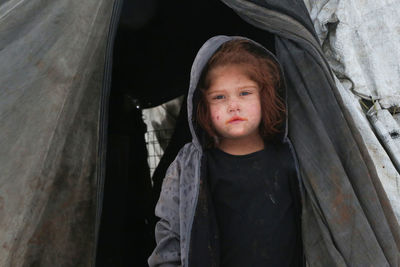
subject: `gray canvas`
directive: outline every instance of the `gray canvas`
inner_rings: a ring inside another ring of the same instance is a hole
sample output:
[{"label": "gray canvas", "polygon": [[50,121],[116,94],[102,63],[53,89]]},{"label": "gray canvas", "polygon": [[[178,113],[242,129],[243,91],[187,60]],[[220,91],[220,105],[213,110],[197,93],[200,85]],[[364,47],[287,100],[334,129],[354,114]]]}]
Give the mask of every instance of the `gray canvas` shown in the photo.
[{"label": "gray canvas", "polygon": [[[398,31],[400,7],[399,1],[363,1],[359,0],[349,1],[326,0],[322,1],[304,0],[306,4],[325,55],[337,78],[336,83],[340,97],[344,103],[343,108],[350,112],[355,124],[355,131],[358,131],[366,146],[375,166],[380,180],[387,194],[399,222],[400,220],[400,137],[400,123],[395,121],[396,117],[400,115],[400,91],[398,87],[400,80],[399,64],[400,50],[398,44],[400,40],[400,32]],[[367,114],[362,108],[364,103],[375,102]]]},{"label": "gray canvas", "polygon": [[0,266],[90,266],[93,261],[95,245],[95,227],[97,203],[97,183],[100,100],[103,78],[105,51],[113,1],[18,0],[9,0],[0,4],[0,221]]}]

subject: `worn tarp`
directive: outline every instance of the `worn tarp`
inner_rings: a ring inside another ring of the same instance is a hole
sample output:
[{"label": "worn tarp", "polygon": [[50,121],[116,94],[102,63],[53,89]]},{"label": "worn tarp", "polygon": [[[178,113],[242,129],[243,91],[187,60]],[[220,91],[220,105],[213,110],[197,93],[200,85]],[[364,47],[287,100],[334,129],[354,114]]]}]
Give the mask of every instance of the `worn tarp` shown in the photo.
[{"label": "worn tarp", "polygon": [[[389,1],[357,0],[349,1],[327,0],[322,1],[304,0],[308,9],[325,55],[337,78],[336,83],[340,96],[343,100],[345,109],[352,115],[356,128],[367,147],[376,168],[378,175],[391,203],[398,220],[400,221],[400,93],[400,48],[399,44],[400,40],[400,2],[393,0]],[[369,102],[375,102],[367,114],[363,108],[363,104],[370,106]]]},{"label": "worn tarp", "polygon": [[[303,213],[302,217],[304,245],[307,261],[310,266],[400,266],[400,237],[399,226],[389,201],[381,183],[364,141],[355,129],[356,125],[350,113],[344,107],[328,63],[325,59],[318,40],[310,27],[311,21],[303,1],[257,1],[227,0],[223,1],[230,6],[249,23],[277,34],[276,41],[276,53],[284,69],[288,87],[289,135],[297,153],[305,191],[303,197]],[[295,9],[296,16],[291,15]]]},{"label": "worn tarp", "polygon": [[8,0],[0,2],[0,225],[0,266],[90,266],[94,260],[97,181],[99,162],[98,152],[100,108],[106,45],[114,1],[92,0],[79,1],[59,0]]}]

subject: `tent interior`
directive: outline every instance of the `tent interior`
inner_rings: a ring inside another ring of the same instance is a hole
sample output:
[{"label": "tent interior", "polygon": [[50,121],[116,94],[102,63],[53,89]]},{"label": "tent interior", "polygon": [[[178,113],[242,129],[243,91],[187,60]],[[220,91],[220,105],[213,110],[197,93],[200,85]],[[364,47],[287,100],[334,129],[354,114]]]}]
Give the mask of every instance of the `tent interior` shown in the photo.
[{"label": "tent interior", "polygon": [[[114,45],[112,79],[109,102],[106,172],[104,184],[102,213],[97,247],[96,266],[147,266],[147,259],[155,247],[154,228],[157,218],[154,214],[154,208],[160,193],[162,181],[167,168],[183,145],[191,140],[187,121],[186,100],[185,95],[188,90],[191,66],[198,50],[206,40],[215,35],[239,35],[248,37],[262,44],[274,53],[274,36],[247,23],[220,1],[211,0],[197,1],[190,1],[124,0]],[[182,104],[169,142],[155,171],[150,171],[148,160],[149,152],[146,145],[146,124],[144,123],[142,110],[158,106],[183,95]]]}]

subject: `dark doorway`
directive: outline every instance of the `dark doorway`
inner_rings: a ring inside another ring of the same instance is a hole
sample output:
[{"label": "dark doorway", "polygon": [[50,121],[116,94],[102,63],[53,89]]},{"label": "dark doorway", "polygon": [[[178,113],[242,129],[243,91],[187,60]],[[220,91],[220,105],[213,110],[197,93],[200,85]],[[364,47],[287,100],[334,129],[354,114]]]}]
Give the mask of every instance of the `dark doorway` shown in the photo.
[{"label": "dark doorway", "polygon": [[154,226],[157,220],[154,214],[154,207],[159,195],[165,171],[181,147],[191,140],[187,124],[186,107],[184,99],[176,124],[175,130],[159,164],[151,179],[147,156],[145,135],[146,129],[142,116],[142,109],[157,106],[177,97],[186,95],[189,83],[191,65],[198,50],[206,40],[215,35],[240,35],[254,39],[274,52],[274,40],[273,35],[249,25],[221,2],[215,0],[191,1],[124,0],[115,42],[114,52],[112,84],[110,98],[106,174],[104,189],[104,197],[97,255],[97,266],[147,266],[147,259],[154,248]]}]

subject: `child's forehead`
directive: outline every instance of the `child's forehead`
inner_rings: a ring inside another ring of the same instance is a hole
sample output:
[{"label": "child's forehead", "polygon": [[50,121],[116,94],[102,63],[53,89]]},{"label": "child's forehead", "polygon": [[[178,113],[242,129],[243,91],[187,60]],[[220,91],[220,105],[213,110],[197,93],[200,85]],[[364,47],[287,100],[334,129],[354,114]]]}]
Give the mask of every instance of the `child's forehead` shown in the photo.
[{"label": "child's forehead", "polygon": [[220,65],[213,67],[210,71],[209,69],[209,74],[221,73],[222,72],[232,71],[239,72],[245,74],[247,73],[246,70],[249,66],[250,68],[250,64],[246,63],[231,63],[229,64]]},{"label": "child's forehead", "polygon": [[208,72],[207,77],[210,81],[210,85],[216,80],[221,78],[222,77],[230,76],[234,77],[236,75],[244,76],[249,78],[248,72],[246,71],[244,66],[236,65],[222,65],[224,66],[219,66],[215,67]]},{"label": "child's forehead", "polygon": [[248,72],[244,66],[233,65],[229,65],[227,66],[219,66],[211,70],[208,76],[209,81],[209,85],[210,85],[208,89],[210,89],[215,85],[222,85],[226,83],[232,83],[230,82],[238,83],[242,83],[250,85],[257,85],[256,81],[252,80]]}]

